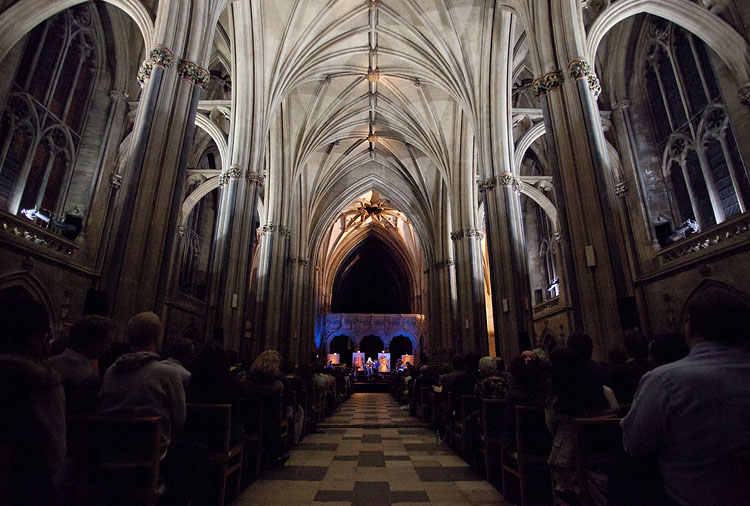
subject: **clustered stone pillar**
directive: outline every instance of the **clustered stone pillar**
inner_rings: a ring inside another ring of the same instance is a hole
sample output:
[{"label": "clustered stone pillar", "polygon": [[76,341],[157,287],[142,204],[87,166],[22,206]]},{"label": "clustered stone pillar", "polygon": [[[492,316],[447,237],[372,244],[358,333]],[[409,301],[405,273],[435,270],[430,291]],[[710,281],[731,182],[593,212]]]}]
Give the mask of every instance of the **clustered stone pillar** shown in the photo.
[{"label": "clustered stone pillar", "polygon": [[612,216],[606,200],[608,196],[603,172],[610,167],[596,99],[601,90],[598,79],[584,60],[577,58],[569,63],[567,75],[561,71],[550,72],[535,81],[534,89],[541,102],[549,143],[554,154],[552,166],[560,224],[563,265],[562,281],[572,307],[574,332],[589,332],[601,354],[605,351],[605,343],[618,341],[620,333],[616,278],[623,276],[621,264],[616,267],[613,262],[611,237],[607,234],[608,222],[605,216]]}]

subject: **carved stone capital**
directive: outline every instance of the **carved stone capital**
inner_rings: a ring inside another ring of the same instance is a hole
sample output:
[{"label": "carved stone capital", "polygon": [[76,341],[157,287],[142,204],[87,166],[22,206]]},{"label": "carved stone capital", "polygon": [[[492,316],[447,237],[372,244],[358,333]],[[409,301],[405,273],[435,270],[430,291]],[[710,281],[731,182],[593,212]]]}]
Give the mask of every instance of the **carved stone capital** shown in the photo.
[{"label": "carved stone capital", "polygon": [[298,257],[298,263],[302,266],[307,266],[309,263],[309,258]]},{"label": "carved stone capital", "polygon": [[210,79],[210,74],[207,70],[188,60],[180,60],[178,67],[178,73],[182,79],[183,79],[202,89],[206,89]]},{"label": "carved stone capital", "polygon": [[292,229],[291,228],[286,226],[280,225],[278,228],[279,233],[284,237],[288,237],[287,238],[291,236]]},{"label": "carved stone capital", "polygon": [[469,238],[474,238],[479,240],[483,239],[484,235],[484,234],[481,230],[474,228],[469,228],[465,229],[464,232],[465,236]]},{"label": "carved stone capital", "polygon": [[110,186],[115,190],[117,190],[121,188],[123,181],[123,176],[119,174],[113,173],[110,176]]},{"label": "carved stone capital", "polygon": [[187,235],[186,227],[184,226],[178,226],[177,229],[176,233],[178,237],[183,238]]},{"label": "carved stone capital", "polygon": [[496,186],[497,182],[495,176],[490,178],[478,181],[477,185],[480,192],[485,192],[489,190],[493,190]]},{"label": "carved stone capital", "polygon": [[538,97],[545,96],[551,92],[559,90],[561,88],[563,81],[563,73],[560,71],[553,71],[535,80],[532,86],[535,94]]},{"label": "carved stone capital", "polygon": [[254,183],[258,186],[263,186],[265,181],[265,176],[256,172],[248,170],[246,174],[247,179],[249,182]]},{"label": "carved stone capital", "polygon": [[618,197],[624,197],[627,195],[628,191],[628,186],[626,182],[621,182],[616,184],[614,188],[615,194]]},{"label": "carved stone capital", "polygon": [[458,230],[460,231],[451,232],[450,235],[451,240],[455,241],[460,240],[464,237],[464,235],[463,231],[462,231]]},{"label": "carved stone capital", "polygon": [[146,82],[150,79],[151,75],[154,65],[150,60],[144,60],[139,68],[137,75],[137,80],[141,87],[144,87]]},{"label": "carved stone capital", "polygon": [[576,59],[569,64],[569,73],[572,78],[578,80],[586,79],[590,90],[593,94],[595,98],[599,96],[602,90],[600,82],[590,63],[584,59]]},{"label": "carved stone capital", "polygon": [[741,103],[747,106],[750,106],[750,82],[738,88],[739,99]]},{"label": "carved stone capital", "polygon": [[377,0],[370,0],[369,3],[369,9],[372,10],[377,10],[379,6],[379,1]]},{"label": "carved stone capital", "polygon": [[498,176],[497,179],[498,184],[502,186],[510,186],[513,184],[514,178],[512,173],[508,172],[504,172]]},{"label": "carved stone capital", "polygon": [[173,53],[170,49],[165,46],[161,45],[155,45],[150,51],[147,59],[152,62],[154,66],[158,66],[167,69],[172,66],[174,57]]}]

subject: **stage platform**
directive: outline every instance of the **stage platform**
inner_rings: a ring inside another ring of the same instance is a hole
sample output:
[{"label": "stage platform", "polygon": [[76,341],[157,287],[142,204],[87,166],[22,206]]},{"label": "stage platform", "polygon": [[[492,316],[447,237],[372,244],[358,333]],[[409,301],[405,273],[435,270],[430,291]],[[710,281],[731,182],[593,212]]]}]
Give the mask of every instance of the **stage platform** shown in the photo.
[{"label": "stage platform", "polygon": [[390,378],[378,378],[370,381],[366,380],[361,381],[356,379],[353,384],[355,393],[388,393],[391,382]]}]

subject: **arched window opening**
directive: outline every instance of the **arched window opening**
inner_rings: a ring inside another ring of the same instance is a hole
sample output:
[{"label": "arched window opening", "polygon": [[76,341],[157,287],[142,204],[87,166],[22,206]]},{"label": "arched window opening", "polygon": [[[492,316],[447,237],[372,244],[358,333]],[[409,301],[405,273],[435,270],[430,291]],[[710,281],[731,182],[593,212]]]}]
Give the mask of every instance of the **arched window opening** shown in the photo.
[{"label": "arched window opening", "polygon": [[[689,233],[710,227],[745,212],[750,193],[750,183],[735,141],[734,135],[706,47],[700,39],[684,29],[661,18],[650,17],[643,30],[643,78],[644,94],[653,129],[655,144],[662,154],[662,170],[667,187],[673,228]],[[674,235],[662,242],[663,246],[680,237]]]},{"label": "arched window opening", "polygon": [[65,214],[88,205],[76,197],[75,202],[66,203],[80,147],[84,138],[88,110],[100,71],[100,50],[97,45],[101,28],[96,9],[91,1],[68,9],[42,23],[27,35],[22,53],[3,110],[0,138],[0,207],[16,215],[25,209],[27,218],[40,218],[45,223],[64,221]]}]

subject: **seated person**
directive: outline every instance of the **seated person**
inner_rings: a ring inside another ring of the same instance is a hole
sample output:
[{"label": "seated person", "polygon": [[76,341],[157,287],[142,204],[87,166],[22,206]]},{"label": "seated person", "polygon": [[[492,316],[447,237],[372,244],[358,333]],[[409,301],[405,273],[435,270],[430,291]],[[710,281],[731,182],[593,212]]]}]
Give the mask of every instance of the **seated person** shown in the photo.
[{"label": "seated person", "polygon": [[14,299],[0,301],[0,394],[0,444],[9,449],[9,480],[13,487],[0,487],[0,503],[12,506],[45,506],[58,504],[59,498],[54,479],[62,467],[66,451],[65,397],[59,376],[42,363],[44,346],[49,327],[47,311],[40,302]]},{"label": "seated person", "polygon": [[639,382],[642,376],[653,368],[648,359],[649,340],[641,332],[631,332],[626,334],[623,341],[628,357],[627,361],[623,364],[613,367],[609,384],[616,396],[619,403],[632,403],[633,397]]},{"label": "seated person", "polygon": [[65,390],[66,400],[66,410],[68,414],[93,413],[96,409],[96,402],[101,380],[92,367],[92,361],[101,358],[109,346],[111,339],[112,319],[97,315],[87,315],[79,318],[69,330],[69,346],[60,354],[49,358],[46,363],[55,370],[61,376]]},{"label": "seated person", "polygon": [[515,447],[515,406],[544,406],[548,391],[548,386],[540,370],[538,358],[534,354],[534,358],[523,355],[515,358],[511,363],[509,371],[513,380],[513,385],[506,394],[506,403],[503,415],[503,426],[501,436],[505,446]]},{"label": "seated person", "polygon": [[554,486],[570,504],[577,504],[580,490],[580,479],[587,479],[590,483],[588,488],[596,504],[606,504],[606,476],[587,472],[587,476],[579,477],[576,471],[574,421],[575,417],[616,416],[620,408],[612,390],[601,384],[598,374],[587,366],[587,360],[579,352],[572,348],[557,348],[551,352],[552,372],[551,394],[547,399],[545,405],[545,414],[548,428],[554,439],[548,462],[556,477]]},{"label": "seated person", "polygon": [[750,307],[746,302],[728,291],[713,288],[696,295],[686,308],[685,337],[690,351],[687,357],[654,369],[643,376],[628,415],[621,421],[624,449],[634,457],[650,455],[656,456],[666,492],[672,500],[681,505],[699,505],[703,506],[747,504],[747,498],[740,497],[742,484],[733,478],[734,468],[732,454],[737,448],[750,448],[750,431],[746,428],[750,411],[750,338],[748,334]]},{"label": "seated person", "polygon": [[169,347],[168,356],[163,363],[174,367],[180,375],[185,388],[187,388],[192,373],[188,370],[195,356],[195,347],[192,341],[184,338],[177,338],[172,341]]},{"label": "seated person", "polygon": [[163,327],[157,315],[149,311],[134,316],[127,322],[126,335],[129,343],[134,351],[123,355],[106,371],[98,397],[98,413],[103,415],[137,417],[148,416],[162,416],[162,429],[161,456],[164,460],[172,438],[181,430],[185,420],[185,393],[180,374],[171,366],[163,363],[157,352],[161,345]]}]

